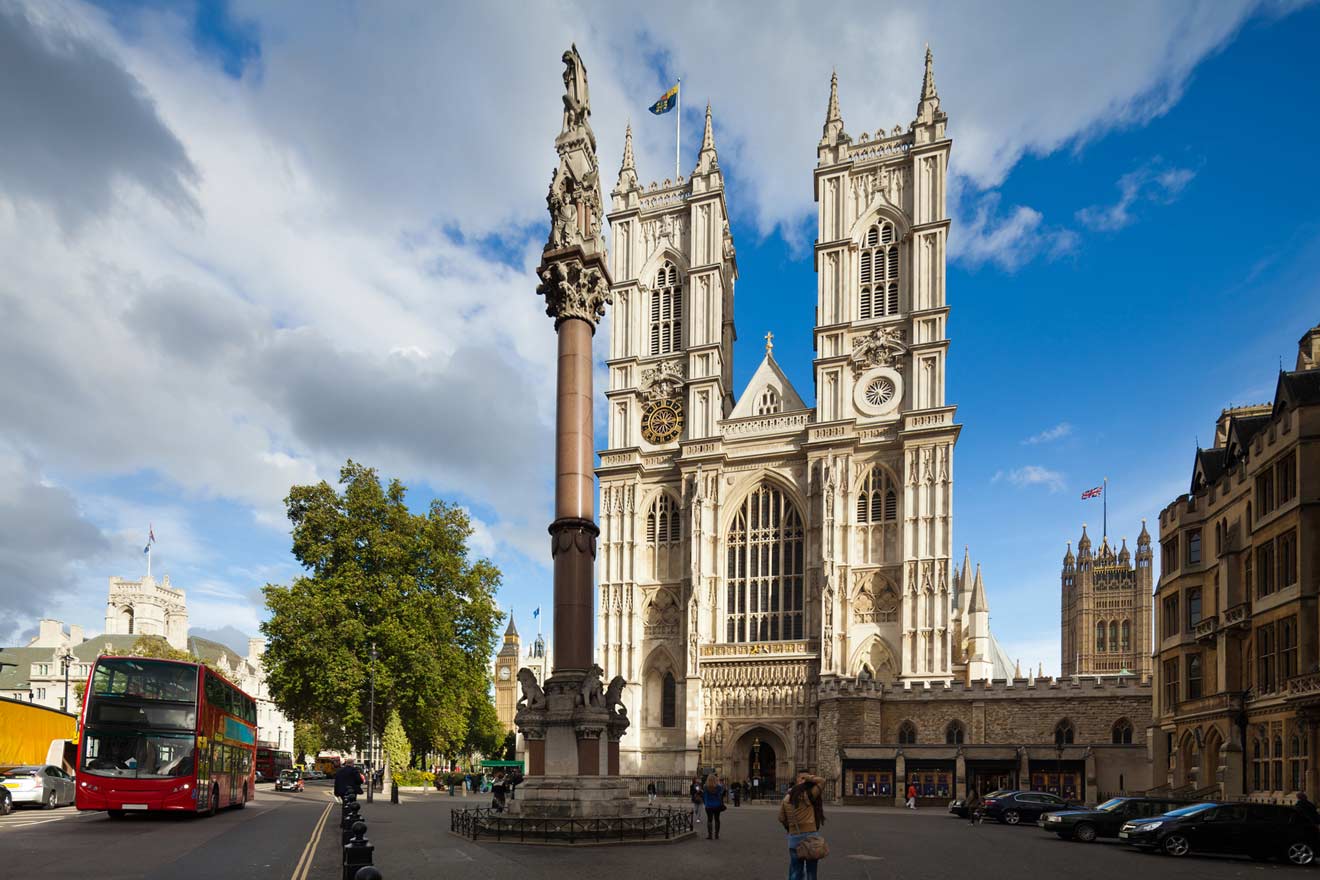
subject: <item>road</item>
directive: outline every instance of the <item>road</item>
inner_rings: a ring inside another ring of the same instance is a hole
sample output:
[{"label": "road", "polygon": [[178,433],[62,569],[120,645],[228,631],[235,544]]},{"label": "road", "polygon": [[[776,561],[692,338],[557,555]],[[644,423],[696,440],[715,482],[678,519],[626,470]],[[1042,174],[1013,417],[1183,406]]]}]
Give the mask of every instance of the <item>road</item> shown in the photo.
[{"label": "road", "polygon": [[[331,809],[319,840],[315,830],[331,799],[326,784],[316,783],[301,795],[278,794],[261,785],[256,801],[243,810],[224,812],[214,818],[131,816],[115,822],[100,814],[21,810],[0,819],[0,877],[222,880],[269,878],[273,880],[332,880],[339,877],[338,806]],[[474,842],[449,834],[449,812],[456,806],[484,804],[484,799],[409,794],[399,806],[380,799],[364,808],[377,865],[386,880],[590,880],[613,877],[629,880],[782,878],[786,876],[787,852],[771,805],[745,806],[725,812],[721,841],[699,839],[670,844],[565,848]],[[832,852],[819,870],[825,880],[1033,880],[1056,877],[1078,880],[1216,880],[1220,878],[1310,876],[1309,869],[1220,857],[1171,858],[1134,852],[1114,842],[1083,844],[1061,841],[1032,826],[1012,828],[991,823],[973,827],[938,810],[916,811],[831,806],[825,831]]]},{"label": "road", "polygon": [[[258,785],[257,798],[243,809],[222,811],[213,818],[169,815],[132,815],[113,821],[104,813],[78,813],[70,806],[51,811],[19,809],[0,819],[0,878],[75,878],[169,880],[234,880],[250,878],[280,878],[284,880],[328,880],[339,875],[338,808],[327,783],[314,783],[302,794],[275,793],[271,784]],[[333,804],[317,846],[309,848],[323,813]]]}]

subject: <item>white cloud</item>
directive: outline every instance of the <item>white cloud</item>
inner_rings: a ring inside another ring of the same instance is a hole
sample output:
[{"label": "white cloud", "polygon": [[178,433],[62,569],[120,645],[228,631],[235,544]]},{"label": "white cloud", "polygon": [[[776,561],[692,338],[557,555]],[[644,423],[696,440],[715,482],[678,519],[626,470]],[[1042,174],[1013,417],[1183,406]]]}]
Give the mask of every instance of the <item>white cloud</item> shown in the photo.
[{"label": "white cloud", "polygon": [[1054,426],[1022,440],[1023,445],[1037,445],[1054,441],[1072,435],[1073,427],[1069,422],[1062,422]]},{"label": "white cloud", "polygon": [[1044,486],[1052,493],[1060,491],[1064,488],[1064,477],[1062,473],[1039,465],[1027,465],[1022,467],[1009,470],[998,470],[993,476],[991,482],[995,483],[1005,481],[1017,487]]},{"label": "white cloud", "polygon": [[1196,172],[1190,168],[1168,167],[1157,157],[1139,168],[1123,175],[1116,184],[1120,193],[1119,201],[1107,206],[1092,206],[1079,210],[1076,215],[1079,221],[1090,228],[1102,231],[1114,231],[1129,225],[1136,220],[1133,209],[1139,202],[1169,203],[1176,199],[1195,176]]},{"label": "white cloud", "polygon": [[1041,212],[1024,205],[1015,206],[1006,216],[999,215],[1000,193],[990,191],[970,205],[962,204],[961,208],[971,208],[971,215],[959,218],[954,223],[949,245],[950,257],[974,267],[991,262],[1004,270],[1011,272],[1040,255],[1053,259],[1071,252],[1076,247],[1076,234],[1070,230],[1046,227]]}]

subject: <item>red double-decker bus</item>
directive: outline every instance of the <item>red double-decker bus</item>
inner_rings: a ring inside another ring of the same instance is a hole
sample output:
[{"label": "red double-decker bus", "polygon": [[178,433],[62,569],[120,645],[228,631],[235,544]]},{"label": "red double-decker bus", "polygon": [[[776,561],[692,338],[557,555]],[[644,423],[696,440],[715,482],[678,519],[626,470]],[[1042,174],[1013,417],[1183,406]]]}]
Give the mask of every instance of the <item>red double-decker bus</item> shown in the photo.
[{"label": "red double-decker bus", "polygon": [[186,811],[212,814],[221,807],[243,807],[254,796],[256,735],[256,701],[222,677],[199,663],[144,658],[103,656],[98,658],[89,677],[78,754],[76,807],[80,810],[103,810],[116,819],[131,811]]}]

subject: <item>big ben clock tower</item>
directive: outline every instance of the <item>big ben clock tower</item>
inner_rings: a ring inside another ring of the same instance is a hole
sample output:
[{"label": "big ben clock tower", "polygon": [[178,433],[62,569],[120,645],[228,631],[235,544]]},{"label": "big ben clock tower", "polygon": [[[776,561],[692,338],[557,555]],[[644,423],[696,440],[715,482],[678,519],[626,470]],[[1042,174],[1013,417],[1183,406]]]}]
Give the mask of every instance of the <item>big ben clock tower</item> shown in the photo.
[{"label": "big ben clock tower", "polygon": [[517,698],[517,685],[516,676],[519,665],[520,653],[520,638],[511,613],[510,620],[504,636],[504,642],[495,659],[494,674],[495,703],[499,719],[505,730],[513,730]]}]

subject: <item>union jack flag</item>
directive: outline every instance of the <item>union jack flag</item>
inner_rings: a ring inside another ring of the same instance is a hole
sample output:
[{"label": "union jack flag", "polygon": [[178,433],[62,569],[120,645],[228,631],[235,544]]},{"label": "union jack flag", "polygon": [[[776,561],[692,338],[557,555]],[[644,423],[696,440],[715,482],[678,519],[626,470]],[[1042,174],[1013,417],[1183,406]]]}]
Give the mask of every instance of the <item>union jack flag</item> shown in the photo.
[{"label": "union jack flag", "polygon": [[1081,495],[1081,499],[1084,500],[1100,497],[1103,493],[1103,486],[1099,486],[1085,491]]}]

